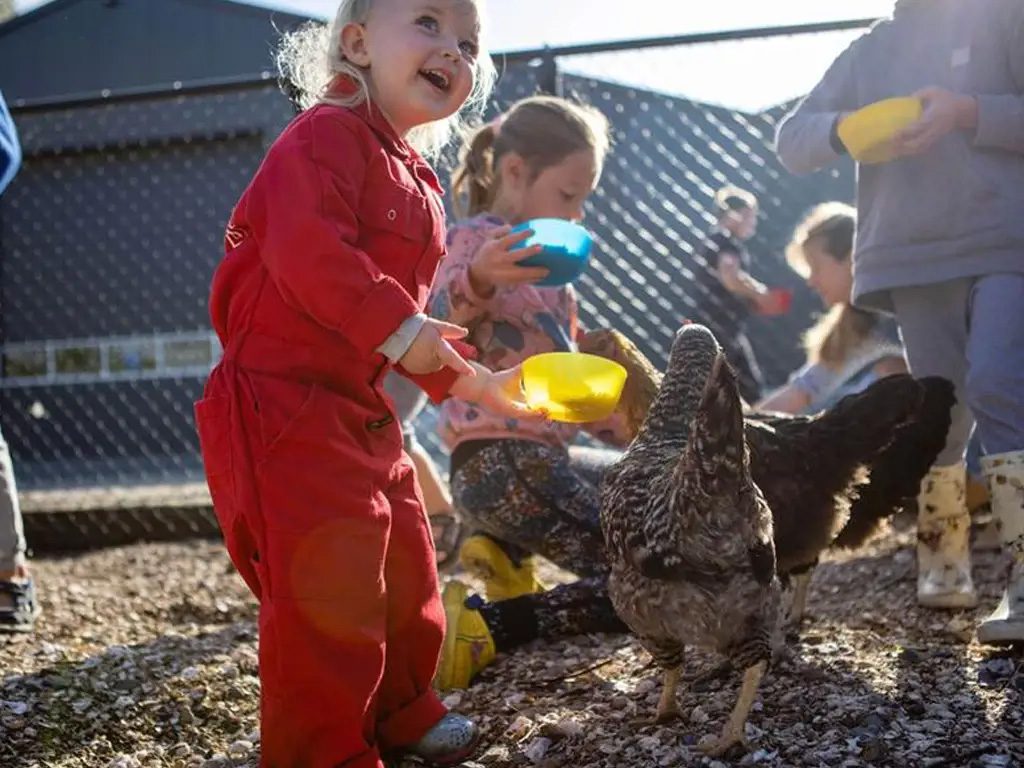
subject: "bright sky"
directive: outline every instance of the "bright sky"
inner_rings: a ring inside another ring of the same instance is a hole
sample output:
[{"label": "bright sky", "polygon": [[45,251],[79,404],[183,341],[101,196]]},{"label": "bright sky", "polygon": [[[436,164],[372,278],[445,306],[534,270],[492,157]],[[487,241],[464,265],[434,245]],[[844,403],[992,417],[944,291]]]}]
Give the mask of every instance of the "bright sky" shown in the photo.
[{"label": "bright sky", "polygon": [[[882,16],[890,13],[894,0],[677,0],[488,0],[489,25],[487,34],[490,48],[495,51],[676,34]],[[807,92],[834,57],[859,33],[834,33],[812,36],[708,45],[643,52],[582,57],[563,61],[563,69],[736,108],[754,110],[770,106]],[[337,0],[252,0],[252,3],[326,18],[337,8]],[[41,4],[40,0],[16,0],[15,5],[23,11]]]}]

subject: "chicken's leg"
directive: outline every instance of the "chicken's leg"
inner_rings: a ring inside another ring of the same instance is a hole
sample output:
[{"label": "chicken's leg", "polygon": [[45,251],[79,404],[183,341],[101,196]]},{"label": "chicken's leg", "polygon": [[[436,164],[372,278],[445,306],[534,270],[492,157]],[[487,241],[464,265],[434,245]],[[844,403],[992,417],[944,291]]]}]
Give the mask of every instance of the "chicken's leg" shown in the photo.
[{"label": "chicken's leg", "polygon": [[677,700],[677,690],[682,670],[681,665],[666,670],[664,675],[663,688],[658,706],[655,723],[663,724],[683,718]]},{"label": "chicken's leg", "polygon": [[727,752],[733,745],[745,745],[744,732],[747,717],[754,702],[759,684],[767,669],[767,661],[762,661],[746,670],[738,698],[728,722],[721,735],[716,741],[698,746],[698,750],[706,755],[716,757],[721,756]]},{"label": "chicken's leg", "polygon": [[793,591],[787,624],[790,631],[798,633],[805,613],[811,577],[814,568],[807,570],[792,577]]}]

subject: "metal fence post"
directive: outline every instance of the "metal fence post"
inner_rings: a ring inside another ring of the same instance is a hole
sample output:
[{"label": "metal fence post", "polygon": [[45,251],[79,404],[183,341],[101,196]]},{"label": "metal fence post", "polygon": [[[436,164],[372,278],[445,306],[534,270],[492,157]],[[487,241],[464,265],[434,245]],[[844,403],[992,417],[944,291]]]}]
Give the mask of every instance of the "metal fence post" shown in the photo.
[{"label": "metal fence post", "polygon": [[537,67],[537,81],[541,93],[556,96],[562,96],[561,79],[559,75],[557,59],[555,54],[550,47],[545,47]]}]

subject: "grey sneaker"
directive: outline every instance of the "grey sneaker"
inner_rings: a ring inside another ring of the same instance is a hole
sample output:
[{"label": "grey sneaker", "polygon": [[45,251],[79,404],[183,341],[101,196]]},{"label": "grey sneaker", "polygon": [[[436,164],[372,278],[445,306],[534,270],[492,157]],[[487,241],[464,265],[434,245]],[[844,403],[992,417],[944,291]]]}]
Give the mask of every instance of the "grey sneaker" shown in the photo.
[{"label": "grey sneaker", "polygon": [[448,713],[418,742],[406,748],[406,752],[419,758],[429,765],[438,766],[452,766],[461,763],[472,755],[480,739],[479,731],[474,722],[458,714]]}]

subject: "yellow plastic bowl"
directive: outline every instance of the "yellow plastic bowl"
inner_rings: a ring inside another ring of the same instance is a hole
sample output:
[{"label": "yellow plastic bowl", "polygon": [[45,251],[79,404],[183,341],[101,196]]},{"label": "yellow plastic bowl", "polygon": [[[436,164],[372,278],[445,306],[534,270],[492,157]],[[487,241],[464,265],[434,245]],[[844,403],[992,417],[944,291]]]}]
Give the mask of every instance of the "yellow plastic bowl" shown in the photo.
[{"label": "yellow plastic bowl", "polygon": [[900,97],[883,100],[867,106],[849,115],[840,122],[837,129],[839,137],[853,158],[863,164],[874,164],[886,162],[893,158],[891,142],[899,131],[916,121],[922,113],[922,105],[919,99],[909,97]]},{"label": "yellow plastic bowl", "polygon": [[525,360],[522,365],[523,387],[527,403],[532,409],[545,409],[552,420],[571,423],[584,423],[598,421],[612,415],[618,403],[627,377],[627,369],[613,361],[586,353],[556,352],[537,355]]}]

